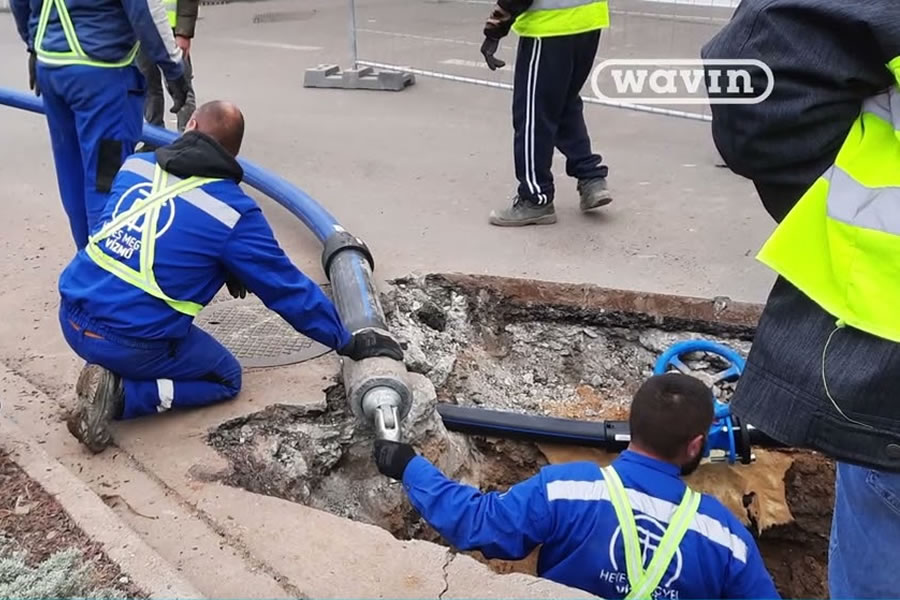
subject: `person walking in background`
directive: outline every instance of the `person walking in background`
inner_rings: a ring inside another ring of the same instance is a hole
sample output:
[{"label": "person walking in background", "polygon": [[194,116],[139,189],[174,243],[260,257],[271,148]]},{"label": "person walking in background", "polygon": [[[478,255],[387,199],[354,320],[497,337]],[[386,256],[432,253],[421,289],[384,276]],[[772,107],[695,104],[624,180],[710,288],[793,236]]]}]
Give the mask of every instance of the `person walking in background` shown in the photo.
[{"label": "person walking in background", "polygon": [[[182,51],[185,77],[190,86],[185,103],[181,109],[177,111],[177,131],[183,132],[187,123],[194,111],[196,102],[193,87],[193,70],[191,52],[192,40],[194,36],[199,9],[199,0],[163,0],[169,25],[171,26],[176,44]],[[164,127],[165,102],[160,68],[148,53],[142,50],[139,54],[137,63],[147,82],[147,92],[143,109],[144,118],[149,124]],[[150,150],[149,146],[145,145],[143,149]]]},{"label": "person walking in background", "polygon": [[189,86],[183,74],[182,56],[167,25],[161,0],[12,0],[10,4],[19,34],[28,47],[30,87],[43,98],[60,193],[76,246],[81,249],[87,244],[89,232],[102,213],[114,178],[125,159],[133,152],[141,134],[141,113],[144,97],[144,79],[133,62],[140,46],[164,72],[170,93],[178,110],[184,104]]},{"label": "person walking in background", "polygon": [[512,205],[491,213],[489,223],[498,226],[518,226],[556,223],[554,206],[555,190],[551,168],[554,151],[557,147],[567,158],[566,173],[577,179],[581,210],[586,211],[609,204],[612,199],[606,180],[608,170],[599,155],[593,153],[583,114],[583,103],[579,94],[592,70],[602,30],[610,25],[607,0],[498,0],[484,28],[485,39],[481,51],[490,70],[505,67],[505,62],[495,57],[501,39],[512,29],[520,36],[514,78],[513,108],[515,173],[519,183]]}]

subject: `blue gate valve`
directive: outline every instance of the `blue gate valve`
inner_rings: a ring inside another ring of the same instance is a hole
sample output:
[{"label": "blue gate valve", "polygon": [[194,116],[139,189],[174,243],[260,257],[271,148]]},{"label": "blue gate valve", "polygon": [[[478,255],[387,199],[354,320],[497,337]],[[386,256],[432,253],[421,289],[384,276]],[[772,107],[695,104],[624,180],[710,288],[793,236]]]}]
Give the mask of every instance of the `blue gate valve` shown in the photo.
[{"label": "blue gate valve", "polygon": [[[681,373],[695,377],[705,383],[714,393],[714,421],[710,429],[704,455],[708,457],[712,449],[725,451],[729,464],[733,464],[738,460],[735,435],[735,425],[729,405],[720,401],[715,395],[715,386],[726,381],[732,381],[740,377],[745,367],[745,359],[733,349],[718,343],[707,340],[689,340],[674,344],[659,357],[654,366],[654,375],[664,374],[674,369]],[[715,374],[692,370],[681,358],[686,355],[699,352],[712,354],[723,359],[728,363],[728,367]]]}]

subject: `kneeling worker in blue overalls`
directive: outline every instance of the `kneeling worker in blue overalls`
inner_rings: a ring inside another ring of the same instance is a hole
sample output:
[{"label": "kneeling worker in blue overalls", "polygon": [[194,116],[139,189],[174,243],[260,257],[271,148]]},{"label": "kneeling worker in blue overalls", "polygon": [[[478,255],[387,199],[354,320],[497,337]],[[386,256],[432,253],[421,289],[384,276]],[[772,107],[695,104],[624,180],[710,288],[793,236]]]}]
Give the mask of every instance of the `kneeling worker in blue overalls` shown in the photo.
[{"label": "kneeling worker in blue overalls", "polygon": [[108,203],[87,244],[61,274],[59,286],[61,296],[60,321],[64,337],[75,352],[87,362],[76,384],[78,406],[68,420],[69,431],[92,451],[100,452],[111,443],[110,421],[160,413],[172,408],[205,406],[235,397],[241,388],[241,365],[227,349],[191,322],[225,284],[235,297],[251,291],[298,331],[354,360],[383,355],[402,361],[402,349],[392,338],[367,329],[352,335],[342,323],[331,300],[284,255],[258,205],[239,188],[244,171],[236,160],[244,132],[244,118],[234,105],[214,101],[201,106],[187,124],[186,133],[175,142],[154,152],[129,156],[116,177]]},{"label": "kneeling worker in blue overalls", "polygon": [[606,469],[587,461],[545,467],[536,475],[502,493],[486,493],[450,480],[406,444],[377,440],[374,457],[381,473],[402,481],[411,502],[427,522],[459,550],[480,550],[487,558],[522,559],[540,545],[538,575],[607,598],[659,599],[774,598],[779,597],[750,531],[715,498],[692,491],[680,478],[699,467],[707,434],[714,418],[711,391],[698,380],[681,374],[668,374],[649,378],[633,397],[630,416],[631,446]]}]

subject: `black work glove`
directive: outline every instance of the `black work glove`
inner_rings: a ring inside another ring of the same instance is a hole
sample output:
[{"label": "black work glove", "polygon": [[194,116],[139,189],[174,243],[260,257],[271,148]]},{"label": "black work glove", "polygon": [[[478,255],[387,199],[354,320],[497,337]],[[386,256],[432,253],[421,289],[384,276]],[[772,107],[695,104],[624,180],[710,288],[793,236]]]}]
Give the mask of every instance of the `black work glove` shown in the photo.
[{"label": "black work glove", "polygon": [[409,462],[417,456],[416,452],[409,444],[385,440],[376,440],[374,443],[374,458],[379,472],[384,475],[395,480],[402,481],[405,470]]},{"label": "black work glove", "polygon": [[188,94],[191,89],[190,85],[185,76],[183,75],[175,79],[166,81],[167,90],[173,101],[173,105],[169,112],[176,114],[182,109],[187,101]]},{"label": "black work glove", "polygon": [[233,297],[242,299],[246,298],[248,291],[242,282],[235,276],[229,273],[226,277],[225,284],[229,292]]},{"label": "black work glove", "polygon": [[37,97],[41,96],[40,87],[37,78],[36,68],[37,62],[36,54],[34,50],[28,50],[29,55],[28,62],[29,84],[29,89],[33,90]]},{"label": "black work glove", "polygon": [[339,355],[348,357],[355,361],[376,357],[386,357],[399,361],[403,361],[403,352],[398,342],[388,335],[371,329],[367,329],[354,334],[349,342],[337,351]]},{"label": "black work glove", "polygon": [[499,59],[494,56],[498,49],[500,41],[489,37],[486,37],[481,47],[481,52],[485,59],[487,66],[493,71],[506,65],[505,61]]}]

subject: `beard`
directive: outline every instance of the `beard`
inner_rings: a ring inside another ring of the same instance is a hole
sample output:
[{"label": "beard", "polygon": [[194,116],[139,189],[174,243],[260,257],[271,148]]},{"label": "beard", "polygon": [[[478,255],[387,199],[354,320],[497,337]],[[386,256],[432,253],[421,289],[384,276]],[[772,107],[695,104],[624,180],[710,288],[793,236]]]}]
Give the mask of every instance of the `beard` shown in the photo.
[{"label": "beard", "polygon": [[697,456],[689,462],[681,466],[681,476],[687,476],[691,474],[697,470],[702,460],[703,456],[702,452],[697,454]]}]

